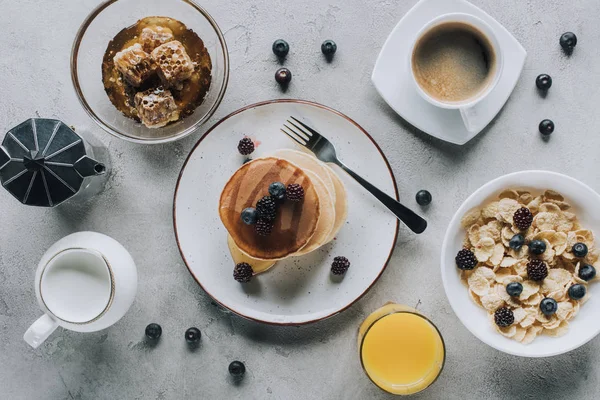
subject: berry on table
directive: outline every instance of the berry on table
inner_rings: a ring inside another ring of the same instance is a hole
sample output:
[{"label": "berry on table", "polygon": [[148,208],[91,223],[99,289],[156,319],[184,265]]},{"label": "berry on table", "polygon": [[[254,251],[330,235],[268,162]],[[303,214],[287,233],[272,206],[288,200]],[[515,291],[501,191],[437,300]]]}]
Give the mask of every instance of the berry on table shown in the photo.
[{"label": "berry on table", "polygon": [[328,57],[331,57],[336,53],[337,49],[337,44],[332,40],[326,40],[322,43],[321,48],[321,50],[324,55]]},{"label": "berry on table", "polygon": [[269,189],[268,190],[270,195],[277,200],[281,201],[285,199],[286,189],[285,185],[283,183],[279,182],[274,182],[269,185]]},{"label": "berry on table", "polygon": [[530,210],[526,207],[522,207],[514,213],[513,218],[515,225],[518,229],[524,231],[528,229],[531,225],[533,221],[533,216]]},{"label": "berry on table", "polygon": [[346,273],[350,266],[350,264],[349,260],[345,257],[341,256],[336,256],[332,264],[331,271],[334,275],[342,275]]},{"label": "berry on table", "polygon": [[275,79],[280,85],[284,86],[288,84],[292,79],[292,74],[290,70],[286,68],[281,68],[276,71],[275,75]]},{"label": "berry on table", "polygon": [[505,307],[501,307],[495,311],[494,316],[495,323],[500,327],[508,327],[514,323],[514,315],[511,309]]},{"label": "berry on table", "polygon": [[248,137],[245,137],[239,141],[238,147],[238,151],[243,155],[250,155],[253,151],[254,153],[255,147],[254,142]]},{"label": "berry on table", "polygon": [[430,192],[426,190],[421,190],[416,193],[416,201],[419,205],[424,206],[426,206],[430,204],[432,200],[432,196]]},{"label": "berry on table", "polygon": [[187,329],[185,333],[185,339],[187,343],[191,344],[195,344],[199,342],[201,338],[201,332],[198,328],[194,327],[190,327],[192,328]]},{"label": "berry on table", "polygon": [[577,44],[577,36],[572,32],[567,32],[563,34],[562,34],[559,41],[560,44],[563,49],[568,52],[572,51]]},{"label": "berry on table", "polygon": [[554,132],[555,126],[552,120],[546,119],[545,119],[540,122],[539,127],[538,127],[541,134],[545,136],[549,136],[550,135]]},{"label": "berry on table", "polygon": [[585,281],[589,281],[595,277],[596,275],[596,269],[591,265],[587,265],[587,264],[580,267],[578,275],[579,275],[579,278]]},{"label": "berry on table", "polygon": [[545,91],[549,89],[552,85],[552,78],[547,74],[540,74],[536,79],[536,85],[538,89]]},{"label": "berry on table", "polygon": [[265,196],[259,200],[256,205],[256,209],[258,218],[264,220],[271,222],[275,220],[277,211],[277,205],[275,199],[271,196]]},{"label": "berry on table", "polygon": [[145,334],[148,339],[153,340],[158,340],[162,334],[162,329],[160,325],[155,323],[150,323],[145,329]]},{"label": "berry on table", "polygon": [[574,300],[581,300],[586,294],[586,288],[584,285],[580,284],[575,284],[570,287],[569,286],[568,293],[569,297]]},{"label": "berry on table", "polygon": [[255,230],[258,235],[261,236],[265,237],[270,235],[272,231],[273,226],[272,222],[268,221],[264,219],[258,219],[258,220],[255,225]]},{"label": "berry on table", "polygon": [[558,305],[556,301],[552,298],[545,298],[541,301],[540,305],[540,309],[543,314],[547,316],[553,315],[558,309]]},{"label": "berry on table", "polygon": [[304,191],[303,187],[299,184],[294,183],[289,185],[288,186],[286,190],[286,198],[291,201],[296,202],[302,201],[304,197]]},{"label": "berry on table", "polygon": [[478,262],[473,252],[467,249],[460,250],[455,258],[456,263],[458,268],[462,270],[470,270],[474,269]]},{"label": "berry on table", "polygon": [[545,242],[541,240],[532,240],[529,245],[529,249],[532,254],[539,255],[543,254],[546,250],[547,246]]},{"label": "berry on table", "polygon": [[247,225],[251,225],[255,224],[258,218],[258,213],[256,209],[251,207],[248,207],[243,210],[241,214],[241,218],[243,222]]},{"label": "berry on table", "polygon": [[245,370],[246,370],[245,366],[242,362],[238,361],[234,361],[230,363],[228,368],[229,372],[233,377],[237,378],[241,378],[245,374]]},{"label": "berry on table", "polygon": [[519,282],[511,282],[506,286],[506,290],[509,295],[513,297],[519,297],[523,290],[523,285]]},{"label": "berry on table", "polygon": [[251,281],[253,274],[253,270],[251,266],[247,263],[238,263],[235,267],[233,272],[233,276],[235,280],[241,283],[247,283]]},{"label": "berry on table", "polygon": [[573,253],[576,257],[581,258],[585,257],[588,253],[588,248],[586,244],[580,242],[573,244],[572,251]]},{"label": "berry on table", "polygon": [[527,273],[530,280],[537,281],[543,281],[548,275],[548,269],[546,263],[541,260],[533,259],[528,262],[527,267]]},{"label": "berry on table", "polygon": [[289,48],[289,44],[283,39],[279,39],[275,41],[274,42],[272,46],[272,50],[275,55],[281,59],[286,57],[289,52],[290,46]]},{"label": "berry on table", "polygon": [[521,250],[521,249],[525,242],[525,239],[523,235],[519,234],[515,234],[511,239],[509,242],[509,247],[514,250],[518,251]]}]

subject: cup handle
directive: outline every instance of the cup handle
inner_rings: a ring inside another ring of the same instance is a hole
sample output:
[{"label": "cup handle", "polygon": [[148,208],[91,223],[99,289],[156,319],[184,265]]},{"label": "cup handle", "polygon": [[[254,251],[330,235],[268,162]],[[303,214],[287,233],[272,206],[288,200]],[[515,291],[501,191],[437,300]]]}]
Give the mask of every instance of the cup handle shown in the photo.
[{"label": "cup handle", "polygon": [[465,108],[460,108],[460,113],[464,124],[467,130],[472,133],[474,132],[478,132],[484,128],[486,124],[485,122],[480,120],[480,116],[476,106],[477,105]]},{"label": "cup handle", "polygon": [[57,321],[53,319],[45,313],[44,315],[34,322],[25,333],[23,337],[24,339],[31,347],[36,348],[42,343],[55,331],[58,326]]}]

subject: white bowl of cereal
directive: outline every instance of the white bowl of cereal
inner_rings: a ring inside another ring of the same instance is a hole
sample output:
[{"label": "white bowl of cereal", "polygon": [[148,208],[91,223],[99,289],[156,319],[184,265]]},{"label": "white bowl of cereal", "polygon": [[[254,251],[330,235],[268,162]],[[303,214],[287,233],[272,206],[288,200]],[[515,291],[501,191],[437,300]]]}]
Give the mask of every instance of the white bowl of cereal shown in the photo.
[{"label": "white bowl of cereal", "polygon": [[[483,342],[503,352],[524,357],[546,357],[566,353],[588,342],[600,332],[600,320],[596,311],[600,306],[600,283],[596,282],[600,276],[594,276],[595,270],[600,268],[600,248],[594,244],[594,237],[600,233],[600,195],[588,186],[575,179],[558,173],[545,171],[522,171],[497,178],[478,189],[461,205],[449,224],[442,247],[441,264],[442,280],[451,307],[467,329]],[[573,251],[573,244],[584,243],[588,249],[577,248]],[[523,207],[530,211],[520,211],[515,222],[515,212]],[[513,282],[510,295],[506,287]]]}]

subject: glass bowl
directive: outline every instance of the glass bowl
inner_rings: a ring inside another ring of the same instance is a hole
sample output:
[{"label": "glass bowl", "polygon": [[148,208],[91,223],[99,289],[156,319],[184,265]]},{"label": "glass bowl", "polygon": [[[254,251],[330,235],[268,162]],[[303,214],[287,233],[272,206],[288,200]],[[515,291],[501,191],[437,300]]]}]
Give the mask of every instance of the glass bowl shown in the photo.
[{"label": "glass bowl", "polygon": [[[114,136],[134,142],[150,144],[163,143],[180,139],[190,134],[209,119],[217,109],[225,93],[229,76],[229,59],[225,39],[220,29],[212,17],[202,8],[191,0],[146,0],[142,2],[138,0],[110,0],[101,4],[89,14],[77,32],[71,54],[71,77],[78,99],[89,116],[105,130]],[[111,102],[104,89],[102,78],[102,61],[109,42],[121,30],[134,24],[140,19],[150,16],[161,16],[170,17],[180,21],[200,36],[210,54],[212,65],[212,77],[210,87],[201,105],[190,115],[164,127],[158,128],[149,128],[123,115]]]}]

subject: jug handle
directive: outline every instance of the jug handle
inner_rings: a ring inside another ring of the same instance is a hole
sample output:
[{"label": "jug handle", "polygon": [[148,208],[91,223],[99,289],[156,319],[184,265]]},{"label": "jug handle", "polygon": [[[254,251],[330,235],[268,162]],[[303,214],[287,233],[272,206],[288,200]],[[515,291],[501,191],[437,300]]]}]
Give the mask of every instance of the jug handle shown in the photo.
[{"label": "jug handle", "polygon": [[34,322],[25,333],[23,337],[24,339],[31,347],[36,348],[42,343],[57,329],[58,325],[57,321],[53,319],[45,313],[44,315]]}]

